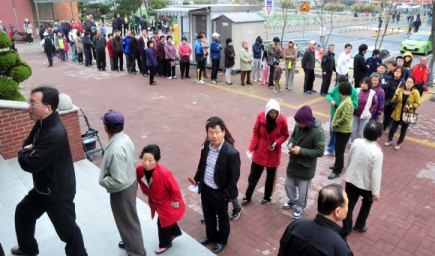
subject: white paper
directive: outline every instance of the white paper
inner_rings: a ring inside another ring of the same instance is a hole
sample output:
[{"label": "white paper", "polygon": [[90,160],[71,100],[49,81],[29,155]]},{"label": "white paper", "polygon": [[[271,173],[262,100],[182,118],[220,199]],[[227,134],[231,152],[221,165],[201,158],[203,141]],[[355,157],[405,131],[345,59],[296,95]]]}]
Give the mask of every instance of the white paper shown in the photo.
[{"label": "white paper", "polygon": [[248,158],[252,160],[252,153],[249,151],[246,152]]},{"label": "white paper", "polygon": [[189,188],[189,190],[193,192],[198,193],[198,186],[190,185]]}]

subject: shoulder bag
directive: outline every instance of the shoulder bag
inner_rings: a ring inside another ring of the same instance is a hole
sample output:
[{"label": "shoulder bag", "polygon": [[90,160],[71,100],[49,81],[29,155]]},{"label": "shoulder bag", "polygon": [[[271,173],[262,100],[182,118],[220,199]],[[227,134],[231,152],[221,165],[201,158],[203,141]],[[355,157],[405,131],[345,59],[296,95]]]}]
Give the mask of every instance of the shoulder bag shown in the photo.
[{"label": "shoulder bag", "polygon": [[[360,117],[360,119],[370,119],[372,115],[370,112],[370,109],[372,104],[373,96],[375,95],[375,91],[370,89],[370,92],[366,103],[363,111]],[[359,87],[358,90],[358,94],[359,94],[361,90]]]}]

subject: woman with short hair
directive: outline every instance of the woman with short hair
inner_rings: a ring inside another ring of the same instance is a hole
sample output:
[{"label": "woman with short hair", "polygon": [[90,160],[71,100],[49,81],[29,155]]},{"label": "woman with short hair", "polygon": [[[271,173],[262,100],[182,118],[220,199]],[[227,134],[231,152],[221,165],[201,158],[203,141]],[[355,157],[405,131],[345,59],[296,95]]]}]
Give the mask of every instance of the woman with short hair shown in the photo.
[{"label": "woman with short hair", "polygon": [[242,44],[242,48],[240,52],[240,59],[241,79],[241,85],[245,87],[245,77],[246,79],[246,84],[251,85],[252,85],[251,80],[251,74],[252,68],[253,56],[252,52],[249,48],[247,41],[243,41]]},{"label": "woman with short hair", "polygon": [[224,63],[225,71],[226,84],[228,85],[232,85],[233,84],[231,81],[231,76],[233,67],[235,64],[235,59],[236,57],[235,52],[231,38],[227,38],[226,41],[226,45],[224,49],[224,53],[225,59]]}]

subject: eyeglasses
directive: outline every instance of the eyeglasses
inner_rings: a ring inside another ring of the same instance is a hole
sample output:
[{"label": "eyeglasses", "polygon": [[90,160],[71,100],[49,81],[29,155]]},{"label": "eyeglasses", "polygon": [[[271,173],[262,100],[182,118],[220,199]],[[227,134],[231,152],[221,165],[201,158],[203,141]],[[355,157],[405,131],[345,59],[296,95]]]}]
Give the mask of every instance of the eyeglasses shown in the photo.
[{"label": "eyeglasses", "polygon": [[219,135],[223,132],[222,131],[218,131],[214,132],[215,131],[211,131],[206,134],[210,135],[208,136]]},{"label": "eyeglasses", "polygon": [[27,102],[29,106],[33,108],[34,107],[41,106],[45,106],[45,104],[35,104],[35,103],[30,101],[29,99]]}]

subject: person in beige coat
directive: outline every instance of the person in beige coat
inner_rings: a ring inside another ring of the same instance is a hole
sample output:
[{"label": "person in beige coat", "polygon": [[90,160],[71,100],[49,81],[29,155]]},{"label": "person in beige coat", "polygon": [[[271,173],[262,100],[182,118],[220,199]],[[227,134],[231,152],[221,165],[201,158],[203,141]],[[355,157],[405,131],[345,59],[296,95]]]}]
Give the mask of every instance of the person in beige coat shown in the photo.
[{"label": "person in beige coat", "polygon": [[83,51],[82,35],[80,31],[75,32],[77,33],[75,39],[77,50],[78,57],[78,61],[80,65],[83,65],[83,55],[84,49]]},{"label": "person in beige coat", "polygon": [[[291,39],[288,44],[288,47],[284,50],[285,66],[284,71],[285,69],[285,74],[286,80],[285,87],[290,91],[292,90],[294,81],[294,75],[296,67],[297,52],[297,48],[295,47],[294,43]],[[288,65],[290,61],[291,63],[291,67],[289,70]]]},{"label": "person in beige coat", "polygon": [[241,80],[241,85],[245,87],[245,76],[246,78],[246,84],[251,85],[252,85],[251,80],[251,74],[253,58],[253,54],[251,50],[249,50],[249,46],[247,42],[243,40],[242,44],[242,48],[240,52],[240,56]]}]

